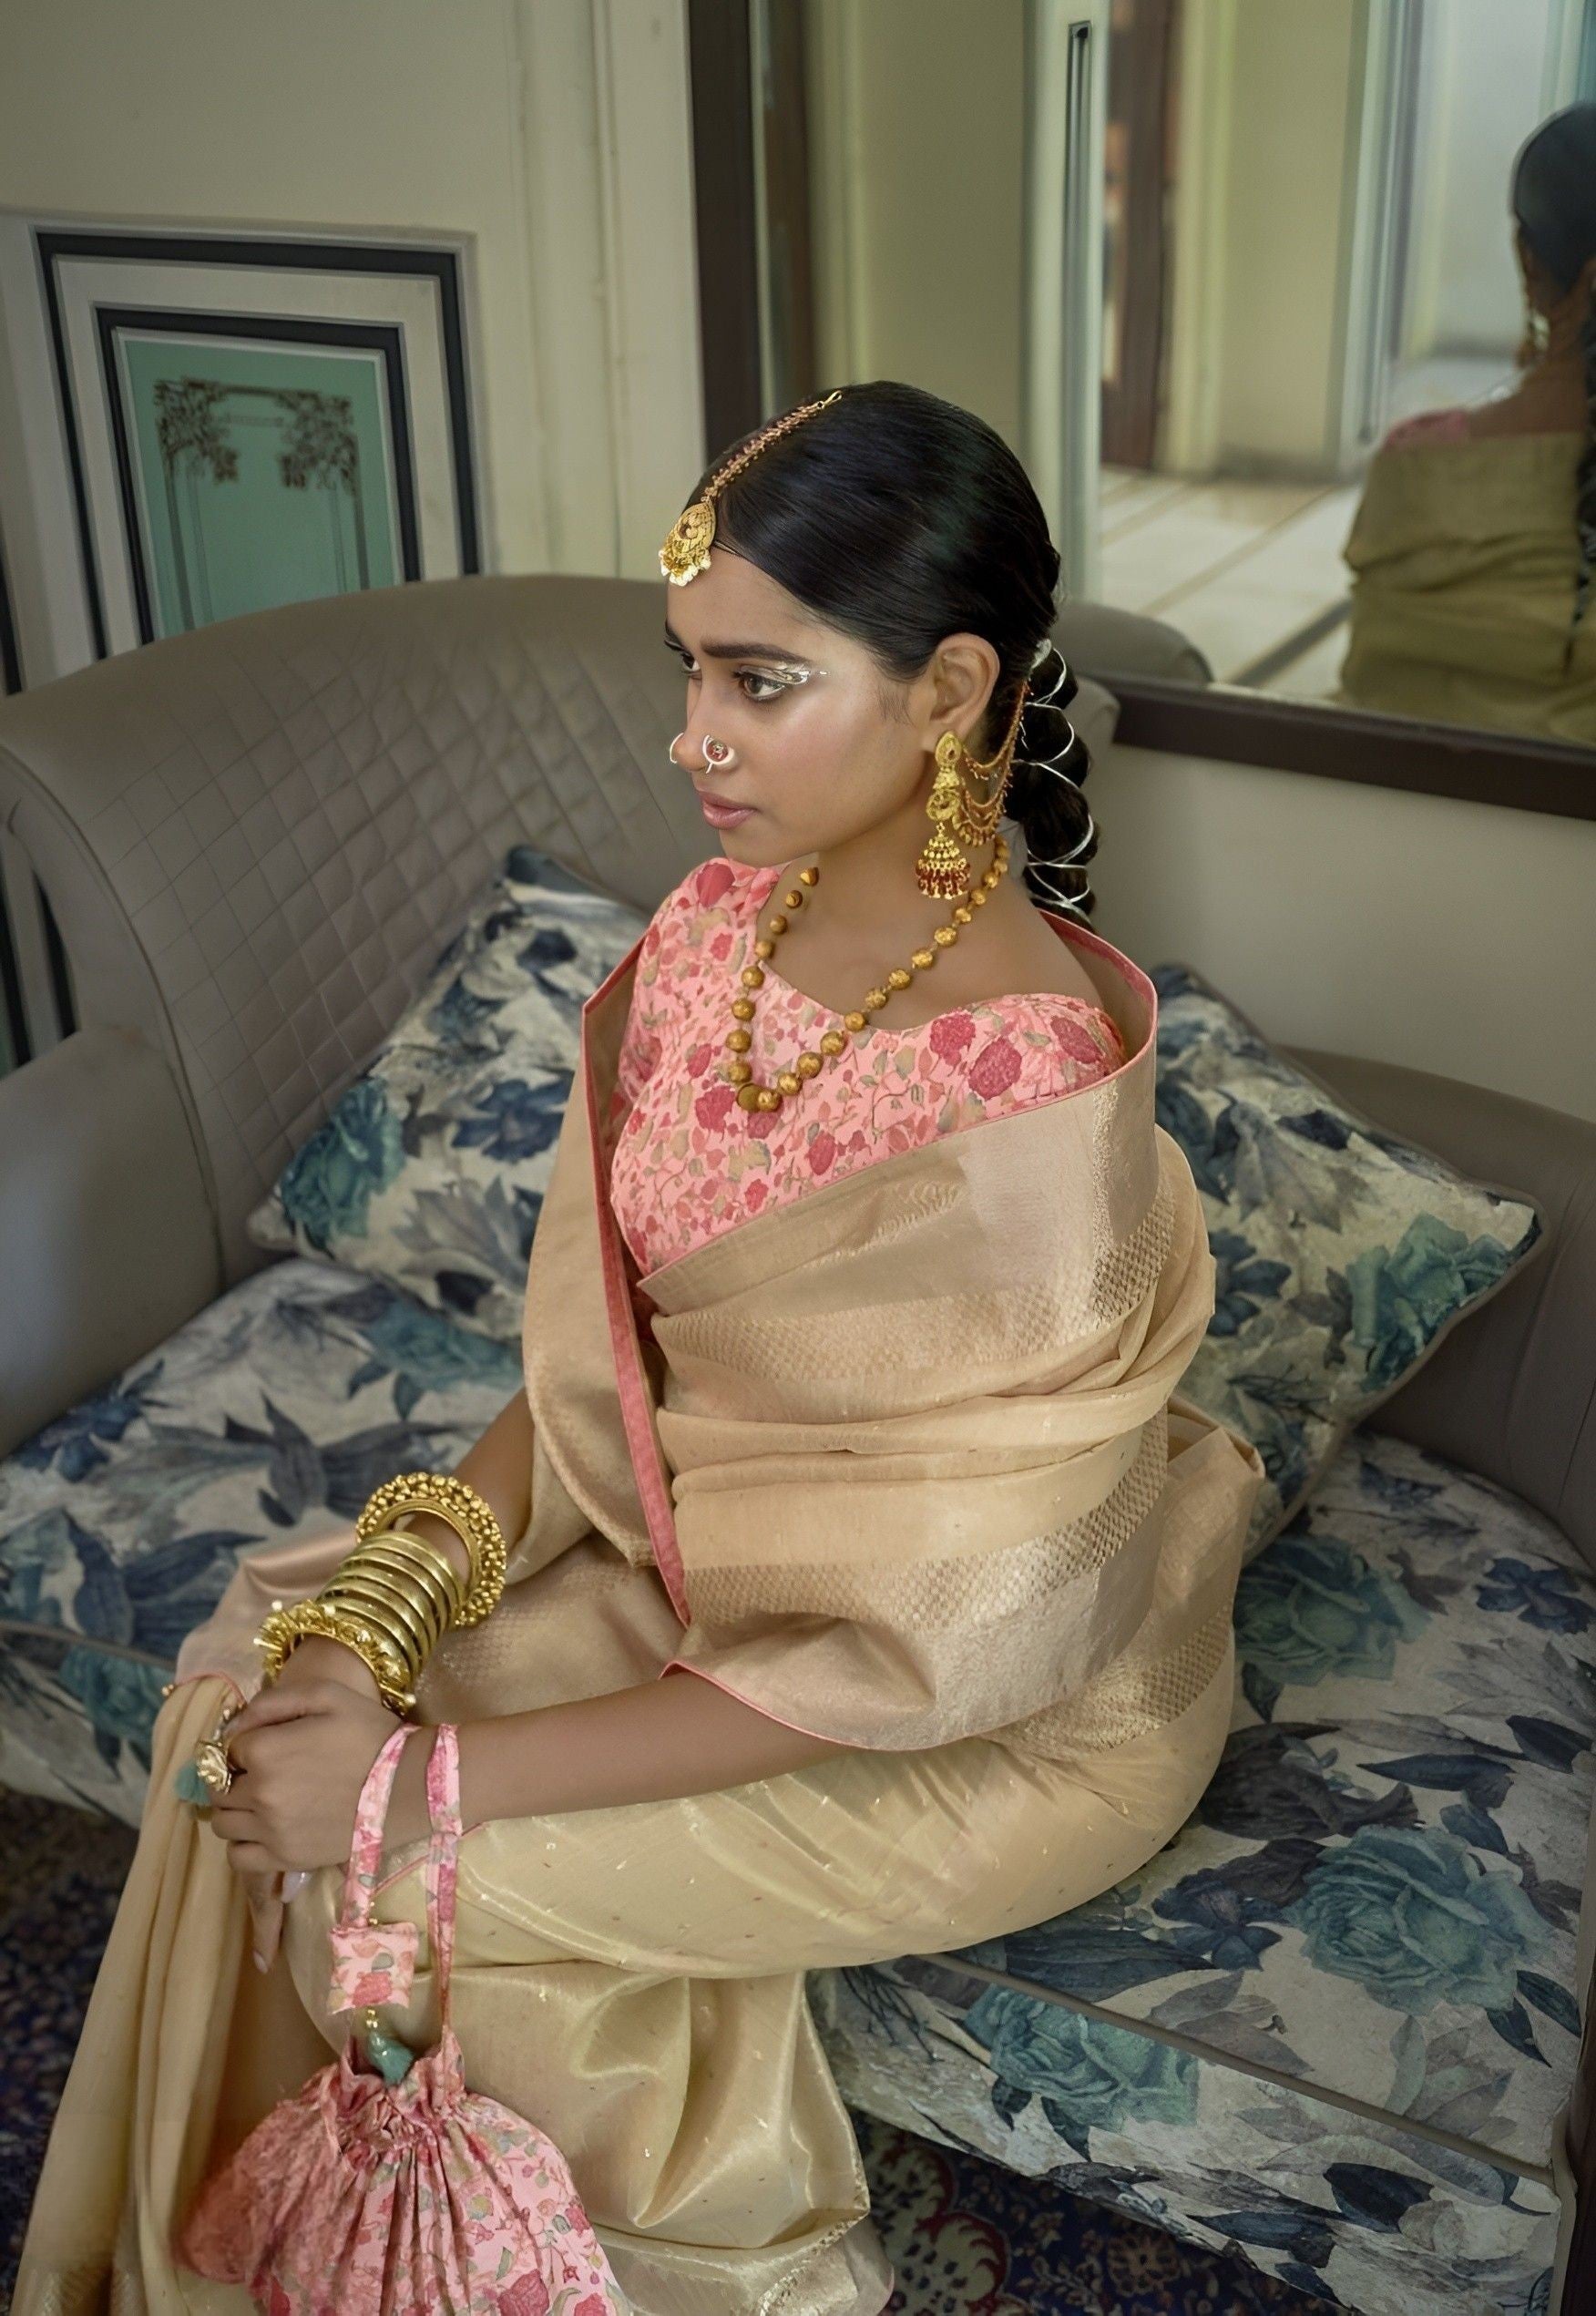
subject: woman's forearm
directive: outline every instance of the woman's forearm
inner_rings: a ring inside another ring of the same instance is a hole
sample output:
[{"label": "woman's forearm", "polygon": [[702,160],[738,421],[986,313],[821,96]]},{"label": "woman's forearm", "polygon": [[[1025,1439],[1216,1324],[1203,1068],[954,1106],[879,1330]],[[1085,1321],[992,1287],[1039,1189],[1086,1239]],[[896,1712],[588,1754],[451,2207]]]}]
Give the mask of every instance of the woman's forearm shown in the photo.
[{"label": "woman's forearm", "polygon": [[[848,1747],[786,1727],[691,1672],[679,1670],[636,1687],[459,1727],[461,1803],[464,1824],[674,1798],[725,1788],[803,1767]],[[424,1774],[430,1746],[414,1742],[403,1753],[390,1807],[390,1843],[407,1841],[427,1832]]]}]

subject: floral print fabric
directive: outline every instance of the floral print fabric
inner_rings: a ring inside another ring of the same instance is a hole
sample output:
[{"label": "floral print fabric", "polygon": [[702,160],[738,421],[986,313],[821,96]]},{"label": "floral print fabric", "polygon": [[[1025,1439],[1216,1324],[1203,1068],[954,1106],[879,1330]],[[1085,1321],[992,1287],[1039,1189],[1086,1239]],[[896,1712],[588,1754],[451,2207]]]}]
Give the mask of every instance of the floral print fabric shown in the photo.
[{"label": "floral print fabric", "polygon": [[518,1343],[529,1251],[573,1080],[579,1046],[581,1005],[643,933],[646,917],[530,846],[516,846],[370,1064],[296,1154],[248,1224],[251,1238],[270,1250],[323,1256],[375,1276],[465,1327],[505,1343]]},{"label": "floral print fabric", "polygon": [[[1008,997],[953,1010],[903,1031],[885,1021],[831,1059],[800,1098],[774,1112],[744,1112],[721,1073],[732,1001],[766,902],[787,871],[779,866],[755,869],[717,858],[691,872],[661,904],[642,941],[610,1118],[611,1194],[619,1224],[644,1275],[703,1245],[719,1232],[864,1165],[989,1118],[1047,1102],[1106,1075],[1127,1059],[1117,1027],[1102,1008],[1073,995],[1049,992]],[[758,992],[749,1061],[766,1081],[842,1019],[784,982],[770,961]]]},{"label": "floral print fabric", "polygon": [[1156,1121],[1183,1149],[1201,1195],[1217,1275],[1215,1313],[1180,1388],[1204,1413],[1240,1432],[1260,1451],[1266,1475],[1251,1519],[1246,1551],[1253,1557],[1275,1536],[1345,1435],[1424,1363],[1451,1328],[1490,1296],[1544,1238],[1536,1208],[1509,1191],[1469,1181],[1439,1158],[1379,1128],[1268,1042],[1233,1005],[1183,965],[1153,968],[1159,1003]]}]

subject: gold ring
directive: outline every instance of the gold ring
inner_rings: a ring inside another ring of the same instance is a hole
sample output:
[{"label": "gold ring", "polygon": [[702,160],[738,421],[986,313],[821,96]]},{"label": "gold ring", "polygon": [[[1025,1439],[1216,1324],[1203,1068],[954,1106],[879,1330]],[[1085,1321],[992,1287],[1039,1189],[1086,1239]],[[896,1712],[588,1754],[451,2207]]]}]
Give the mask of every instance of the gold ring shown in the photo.
[{"label": "gold ring", "polygon": [[213,1798],[222,1797],[230,1790],[234,1773],[232,1765],[224,1747],[212,1737],[202,1742],[192,1756],[195,1770]]}]

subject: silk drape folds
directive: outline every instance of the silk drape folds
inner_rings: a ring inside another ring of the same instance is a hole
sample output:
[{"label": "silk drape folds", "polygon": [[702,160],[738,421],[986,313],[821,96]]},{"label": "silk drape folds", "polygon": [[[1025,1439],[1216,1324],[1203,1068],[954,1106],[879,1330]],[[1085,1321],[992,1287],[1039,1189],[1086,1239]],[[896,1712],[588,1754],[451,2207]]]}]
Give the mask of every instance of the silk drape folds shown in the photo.
[{"label": "silk drape folds", "polygon": [[[689,1668],[774,1717],[848,1747],[808,1769],[679,1800],[489,1821],[462,1841],[454,2002],[468,2081],[537,2121],[558,2142],[637,2316],[876,2316],[891,2289],[851,2130],[804,2001],[810,1969],[954,1948],[1049,1919],[1133,1871],[1190,1812],[1224,1741],[1232,1693],[1231,1602],[1261,1464],[1174,1389],[1212,1312],[1214,1272],[1190,1169],[1153,1119],[1153,994],[1145,976],[1094,935],[1070,930],[1131,1057],[1110,1079],[891,1157],[758,1215],[640,1279],[610,1209],[604,1136],[636,948],[583,1009],[582,1060],[532,1249],[523,1342],[534,1443],[530,1511],[495,1614],[440,1645],[419,1684],[417,1719],[464,1722],[608,1693]],[[17,2284],[18,2316],[107,2309],[243,2316],[244,2301],[176,2267],[167,2246],[197,2179],[347,2031],[323,2006],[340,1869],[322,1869],[289,1911],[280,1963],[263,1982],[248,1968],[243,1898],[217,1839],[170,1795],[171,1771],[227,1697],[260,1683],[252,1636],[268,1604],[313,1593],[353,1544],[348,1522],[241,1560],[214,1615],[186,1638],[158,1725],[146,1820],[42,2174]],[[416,1842],[390,1857],[376,1918],[425,1921]],[[424,2044],[436,2033],[426,1969],[398,2034]]]}]

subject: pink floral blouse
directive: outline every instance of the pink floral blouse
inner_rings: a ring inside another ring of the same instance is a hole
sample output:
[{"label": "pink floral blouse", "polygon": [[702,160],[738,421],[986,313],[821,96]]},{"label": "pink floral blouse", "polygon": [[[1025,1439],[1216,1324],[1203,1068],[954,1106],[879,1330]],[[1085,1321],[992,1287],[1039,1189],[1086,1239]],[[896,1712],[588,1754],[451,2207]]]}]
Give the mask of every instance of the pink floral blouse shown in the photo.
[{"label": "pink floral blouse", "polygon": [[[978,1002],[904,1030],[884,1024],[856,1038],[795,1098],[772,1113],[742,1110],[721,1072],[740,970],[752,961],[756,924],[774,886],[789,870],[711,860],[692,870],[659,907],[640,946],[608,1132],[612,1201],[619,1227],[643,1276],[701,1246],[725,1229],[873,1162],[982,1121],[1042,1103],[1109,1074],[1128,1059],[1118,1029],[1104,1009],[1079,996],[1049,991]],[[746,1057],[765,1081],[842,1019],[785,982],[767,961]]]}]

